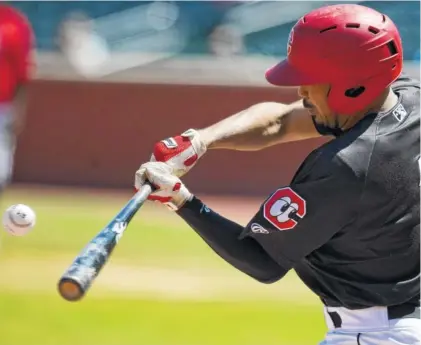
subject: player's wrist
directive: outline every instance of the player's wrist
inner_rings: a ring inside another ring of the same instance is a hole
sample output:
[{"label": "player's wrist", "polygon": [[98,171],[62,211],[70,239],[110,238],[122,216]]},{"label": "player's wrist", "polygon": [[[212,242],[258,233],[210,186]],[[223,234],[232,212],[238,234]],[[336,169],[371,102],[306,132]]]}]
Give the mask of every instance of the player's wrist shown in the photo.
[{"label": "player's wrist", "polygon": [[198,137],[199,137],[202,144],[206,149],[207,150],[212,148],[212,146],[216,140],[217,139],[215,136],[209,129],[205,128],[206,129],[202,129],[196,130]]},{"label": "player's wrist", "polygon": [[173,196],[172,200],[168,204],[168,206],[171,210],[176,211],[180,210],[184,205],[192,200],[194,196],[187,188],[184,184],[182,184],[179,191]]},{"label": "player's wrist", "polygon": [[196,195],[192,194],[190,199],[186,200],[184,204],[179,208],[176,211],[177,214],[181,216],[187,212],[187,213],[191,212],[196,213],[200,213],[200,211],[203,207],[204,204],[202,202]]},{"label": "player's wrist", "polygon": [[208,147],[205,140],[206,138],[207,137],[203,137],[202,131],[191,128],[181,134],[182,137],[186,137],[189,139],[194,150],[198,156],[198,158],[202,157],[206,152]]}]

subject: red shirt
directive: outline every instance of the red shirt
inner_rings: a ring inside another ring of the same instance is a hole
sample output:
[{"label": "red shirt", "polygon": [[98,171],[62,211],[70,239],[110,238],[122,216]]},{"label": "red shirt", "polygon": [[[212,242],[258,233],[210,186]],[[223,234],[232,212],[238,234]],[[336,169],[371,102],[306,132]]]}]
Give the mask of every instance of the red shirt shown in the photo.
[{"label": "red shirt", "polygon": [[12,101],[16,93],[18,87],[26,83],[30,79],[33,63],[31,55],[34,41],[34,37],[31,25],[24,15],[12,7],[8,6],[0,5],[0,103],[8,103]]}]

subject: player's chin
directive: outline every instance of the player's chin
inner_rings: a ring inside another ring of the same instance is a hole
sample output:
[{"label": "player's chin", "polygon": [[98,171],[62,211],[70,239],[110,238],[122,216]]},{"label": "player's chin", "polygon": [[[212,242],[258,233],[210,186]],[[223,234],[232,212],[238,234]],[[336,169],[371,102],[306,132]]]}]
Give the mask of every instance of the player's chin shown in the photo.
[{"label": "player's chin", "polygon": [[311,116],[317,118],[318,115],[316,109],[312,108],[308,108],[306,109]]},{"label": "player's chin", "polygon": [[332,125],[334,125],[329,117],[319,113],[316,111],[314,111],[310,113],[310,114],[315,122],[319,125],[327,127],[332,127]]}]

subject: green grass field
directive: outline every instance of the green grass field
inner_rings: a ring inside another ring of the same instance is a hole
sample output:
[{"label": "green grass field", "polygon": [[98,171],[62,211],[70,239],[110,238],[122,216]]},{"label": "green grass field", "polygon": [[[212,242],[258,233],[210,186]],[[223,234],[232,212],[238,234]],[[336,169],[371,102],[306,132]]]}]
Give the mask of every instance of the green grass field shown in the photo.
[{"label": "green grass field", "polygon": [[0,236],[0,345],[129,345],[133,344],[158,345],[225,345],[263,345],[267,344],[290,345],[318,344],[325,331],[321,306],[313,294],[291,273],[280,282],[269,285],[260,284],[231,267],[213,253],[209,247],[174,214],[149,202],[136,216],[115,251],[112,258],[82,301],[72,303],[62,300],[57,293],[56,286],[58,279],[84,245],[109,221],[128,199],[130,195],[72,191],[71,189],[55,192],[48,189],[8,189],[0,203],[2,210],[13,203],[24,203],[33,207],[37,214],[37,224],[33,231],[24,237],[13,237],[3,231]]}]

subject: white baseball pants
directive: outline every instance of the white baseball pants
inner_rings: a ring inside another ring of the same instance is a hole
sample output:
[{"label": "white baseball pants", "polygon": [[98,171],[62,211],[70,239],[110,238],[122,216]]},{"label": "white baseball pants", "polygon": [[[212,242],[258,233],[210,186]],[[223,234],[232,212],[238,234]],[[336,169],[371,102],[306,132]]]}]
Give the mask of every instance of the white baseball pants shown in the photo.
[{"label": "white baseball pants", "polygon": [[[324,340],[318,345],[421,345],[421,319],[417,318],[405,318],[389,320],[387,307],[375,307],[362,310],[351,310],[344,308],[334,308],[328,307],[324,309],[325,319],[328,331]],[[336,312],[340,316],[341,322],[341,327],[337,328],[333,325],[332,317],[328,313]]]},{"label": "white baseball pants", "polygon": [[14,135],[10,132],[10,127],[12,119],[12,115],[10,111],[10,108],[2,105],[0,105],[0,192],[9,182],[11,177],[13,166],[15,147],[15,140]]}]

